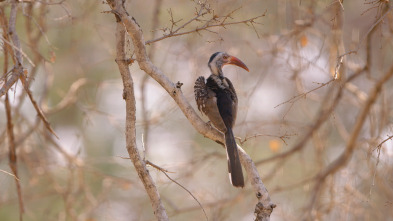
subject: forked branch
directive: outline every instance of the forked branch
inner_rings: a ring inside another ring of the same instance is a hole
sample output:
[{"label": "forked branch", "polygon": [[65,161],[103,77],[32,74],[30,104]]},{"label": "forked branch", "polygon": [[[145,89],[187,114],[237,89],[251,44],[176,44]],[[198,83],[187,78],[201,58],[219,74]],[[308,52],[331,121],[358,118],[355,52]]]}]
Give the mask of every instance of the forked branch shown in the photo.
[{"label": "forked branch", "polygon": [[[168,93],[172,97],[189,121],[199,133],[219,143],[224,143],[224,137],[221,133],[206,123],[199,117],[182,92],[180,88],[175,85],[161,70],[152,63],[147,55],[144,38],[142,30],[134,18],[130,16],[124,8],[123,1],[119,0],[107,0],[115,15],[123,24],[132,40],[134,46],[136,58],[140,68],[160,84]],[[257,220],[269,220],[271,212],[272,212],[275,205],[271,202],[269,194],[261,179],[255,166],[251,159],[240,146],[239,149],[239,153],[241,161],[250,179],[258,201],[258,207],[260,212],[257,217]]]},{"label": "forked branch", "polygon": [[116,45],[117,53],[116,60],[122,79],[124,88],[123,97],[126,103],[126,147],[132,162],[137,172],[139,177],[143,184],[150,199],[157,220],[164,221],[169,220],[165,209],[161,201],[159,193],[152,178],[149,173],[148,169],[146,167],[146,163],[139,153],[136,143],[136,130],[135,126],[136,118],[136,109],[134,89],[133,83],[128,66],[129,66],[129,61],[126,57],[125,48],[125,41],[126,31],[122,23],[117,18],[116,35]]}]

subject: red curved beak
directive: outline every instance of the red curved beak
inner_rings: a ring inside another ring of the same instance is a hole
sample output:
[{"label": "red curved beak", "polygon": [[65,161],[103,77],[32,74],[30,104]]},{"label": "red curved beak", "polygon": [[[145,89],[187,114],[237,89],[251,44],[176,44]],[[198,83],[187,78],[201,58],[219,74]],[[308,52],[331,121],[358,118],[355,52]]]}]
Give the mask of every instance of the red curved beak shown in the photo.
[{"label": "red curved beak", "polygon": [[242,68],[246,70],[247,71],[249,71],[248,67],[239,59],[233,56],[230,56],[229,61],[229,62],[225,64],[232,64]]}]

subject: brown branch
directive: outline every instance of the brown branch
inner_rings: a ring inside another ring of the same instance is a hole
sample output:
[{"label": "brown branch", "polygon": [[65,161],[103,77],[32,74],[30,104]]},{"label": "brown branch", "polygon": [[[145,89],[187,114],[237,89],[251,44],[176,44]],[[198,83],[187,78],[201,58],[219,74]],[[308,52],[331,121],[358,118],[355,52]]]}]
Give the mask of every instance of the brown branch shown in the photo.
[{"label": "brown branch", "polygon": [[[13,1],[11,7],[10,17],[9,22],[9,35],[12,40],[13,46],[12,44],[15,65],[11,72],[11,77],[5,82],[3,86],[0,90],[0,97],[7,93],[8,90],[16,83],[18,79],[20,79],[25,90],[39,117],[44,123],[45,127],[55,136],[59,138],[51,127],[47,119],[33,97],[31,92],[29,89],[25,74],[26,73],[22,66],[23,62],[23,56],[22,58],[23,53],[20,46],[20,41],[15,29],[16,21],[17,5],[17,1]],[[3,16],[3,10],[0,11],[0,16]]]},{"label": "brown branch", "polygon": [[12,41],[14,50],[15,64],[17,67],[22,65],[23,61],[19,38],[16,32],[16,27],[15,29],[16,24],[17,4],[18,1],[17,0],[13,0],[11,4],[11,8],[9,22],[9,27],[8,32]]},{"label": "brown branch", "polygon": [[333,174],[337,172],[341,168],[345,166],[348,162],[354,151],[357,144],[357,139],[363,126],[367,116],[372,106],[375,102],[381,92],[383,85],[388,82],[393,75],[393,65],[388,72],[377,82],[375,86],[371,91],[369,96],[363,106],[358,116],[349,139],[347,143],[346,147],[343,153],[334,161],[329,165],[315,177],[317,179],[317,183],[315,184],[313,197],[311,199],[310,203],[310,207],[313,207],[320,192],[322,185],[328,176]]},{"label": "brown branch", "polygon": [[33,68],[34,67],[36,66],[34,62],[28,57],[26,53],[25,53],[19,48],[18,48],[14,45],[8,40],[6,38],[0,37],[3,42],[8,45],[16,51],[18,51],[22,56],[26,58]]},{"label": "brown branch", "polygon": [[19,178],[14,175],[14,174],[1,169],[0,168],[0,172],[1,172],[10,176],[14,178],[15,179],[19,180]]},{"label": "brown branch", "polygon": [[[144,38],[140,27],[134,18],[130,16],[122,5],[120,0],[115,1],[113,0],[107,0],[110,6],[117,19],[121,20],[133,42],[136,58],[140,68],[148,74],[162,86],[174,100],[192,125],[199,133],[212,140],[222,144],[224,140],[223,134],[208,124],[207,124],[199,117],[182,92],[180,88],[175,85],[164,73],[151,62],[147,55]],[[275,206],[271,201],[268,192],[263,184],[256,168],[250,157],[246,154],[242,148],[238,146],[240,158],[249,176],[258,200],[263,206],[263,220],[269,220],[270,215]]]},{"label": "brown branch", "polygon": [[[326,120],[328,120],[330,115],[334,110],[338,104],[341,98],[346,84],[362,74],[365,69],[361,69],[346,80],[343,84],[343,86],[339,87],[337,92],[336,92],[330,105],[327,105],[327,107],[322,107],[313,125],[311,125],[309,130],[305,134],[302,139],[297,142],[296,145],[287,151],[273,156],[269,158],[261,160],[255,163],[258,165],[272,161],[278,159],[285,158],[302,149],[306,144],[311,137],[313,133],[321,127]],[[325,100],[320,103],[326,103],[332,96],[332,91],[328,91],[325,96]]]},{"label": "brown branch", "polygon": [[[116,31],[116,47],[117,51],[116,60],[124,85],[123,97],[126,103],[126,147],[132,162],[137,172],[139,177],[143,184],[150,199],[157,220],[169,220],[165,209],[161,201],[159,193],[151,176],[150,175],[145,162],[141,157],[136,144],[136,130],[135,126],[136,118],[136,110],[133,80],[132,80],[128,66],[130,62],[126,59],[125,46],[125,41],[126,31],[123,25],[118,18],[117,14],[115,14],[117,20]],[[118,1],[107,1],[110,5],[118,10],[120,7],[123,11],[122,4],[122,0]]]},{"label": "brown branch", "polygon": [[80,88],[87,83],[87,79],[85,78],[81,78],[73,82],[68,91],[61,101],[55,106],[51,108],[44,106],[43,109],[46,114],[52,114],[61,110],[73,104],[77,101],[78,98],[77,93]]},{"label": "brown branch", "polygon": [[268,137],[272,137],[279,138],[283,143],[287,145],[286,139],[288,139],[293,136],[297,136],[297,133],[291,134],[284,133],[286,134],[279,136],[280,135],[265,134],[256,134],[249,136],[248,136],[243,139],[236,137],[239,141],[241,145],[242,145],[249,140],[255,138],[263,136]]},{"label": "brown branch", "polygon": [[26,93],[28,93],[27,94],[37,113],[39,118],[43,121],[46,128],[46,129],[58,139],[60,139],[59,138],[50,125],[50,124],[46,117],[37,103],[34,98],[27,84],[26,78],[23,74],[22,76],[20,76],[21,81]]},{"label": "brown branch", "polygon": [[199,205],[199,206],[202,210],[205,216],[206,220],[208,220],[208,217],[205,210],[202,205],[196,197],[186,188],[175,180],[173,179],[167,174],[169,171],[156,165],[153,163],[147,160],[146,162],[149,166],[150,165],[160,171],[170,180],[179,186],[191,195],[194,199]]},{"label": "brown branch", "polygon": [[19,78],[19,75],[23,75],[23,69],[20,65],[19,67],[14,67],[11,72],[11,77],[7,79],[3,85],[0,90],[0,97],[4,96],[12,86],[16,83]]},{"label": "brown branch", "polygon": [[[55,50],[53,46],[50,42],[48,37],[46,34],[47,25],[46,24],[47,8],[47,4],[39,4],[38,13],[35,17],[33,11],[37,6],[34,4],[28,4],[23,13],[26,18],[26,33],[28,41],[28,45],[32,52],[33,56],[33,63],[40,64],[44,60],[46,60],[44,56],[38,51],[40,39],[41,40],[43,36],[47,44],[51,50],[51,57],[48,62],[53,62],[54,54],[53,50]],[[29,72],[28,81],[28,85],[34,80],[39,68],[40,67],[36,66],[31,68]],[[20,95],[20,99],[26,97],[24,92]],[[33,27],[37,27],[37,31],[34,30]],[[24,102],[19,102],[22,103]]]},{"label": "brown branch", "polygon": [[[370,36],[374,31],[376,28],[393,9],[393,7],[386,9],[386,11],[376,22],[371,25],[367,31],[363,36],[357,45],[356,49],[355,50],[351,50],[340,55],[339,58],[344,57],[351,54],[357,53],[360,49],[360,47],[366,39],[368,40],[367,42],[371,40],[370,37]],[[371,59],[369,55],[367,60],[366,58],[366,65],[370,65],[369,61],[371,61]],[[367,49],[368,51],[371,44],[369,42],[367,45]],[[369,52],[366,53],[369,54]]]},{"label": "brown branch", "polygon": [[[46,21],[46,12],[47,12],[45,4],[40,4],[39,9],[38,8],[39,13],[35,16],[33,16],[33,9],[35,8],[34,4],[28,4],[22,12],[29,19],[26,19],[26,34],[28,42],[27,45],[31,50],[33,54],[32,60],[30,63],[36,64],[40,64],[45,58],[40,54],[38,50],[39,46],[39,42],[41,38],[45,34],[46,26],[45,19]],[[28,88],[30,87],[30,83],[34,80],[36,75],[38,72],[40,65],[36,65],[32,66],[28,73],[27,80],[26,78]],[[19,111],[21,107],[24,103],[26,97],[26,91],[23,91],[19,96],[17,100],[19,101],[17,106],[15,108],[16,111]],[[38,32],[34,31],[32,24],[33,20],[39,30]],[[44,93],[43,97],[45,97],[47,91],[47,87],[44,87]],[[49,41],[45,35],[48,45],[50,45]],[[38,23],[35,18],[35,17],[38,18]]]},{"label": "brown branch", "polygon": [[329,82],[322,83],[317,87],[308,91],[294,96],[290,99],[275,106],[274,108],[276,108],[284,104],[289,103],[294,103],[300,99],[302,98],[306,98],[308,94],[309,94],[327,85],[328,85],[336,80],[336,78],[334,78],[328,81]]},{"label": "brown branch", "polygon": [[388,141],[393,139],[393,135],[392,135],[390,136],[389,136],[380,143],[375,149],[380,149],[384,143]]},{"label": "brown branch", "polygon": [[7,121],[7,131],[9,143],[9,165],[12,171],[15,176],[15,182],[17,190],[19,205],[19,220],[23,220],[24,207],[23,202],[21,186],[19,180],[17,166],[17,159],[16,152],[15,139],[13,126],[11,112],[11,107],[9,102],[8,93],[7,93],[5,97],[5,105]]},{"label": "brown branch", "polygon": [[15,50],[20,48],[19,38],[16,34],[15,23],[16,25],[16,13],[17,9],[16,5],[16,1],[13,1],[12,4],[8,23],[7,27],[5,15],[3,9],[0,10],[0,14],[2,26],[3,30],[8,30],[7,34],[3,33],[4,36],[3,39],[9,42],[13,41],[13,44],[4,44],[8,50],[14,63],[15,64],[13,68],[10,72],[12,77],[8,78],[4,78],[5,82],[0,90],[0,97],[6,94],[9,89],[16,83],[19,78],[19,76],[23,75],[22,58],[20,50]]},{"label": "brown branch", "polygon": [[[211,10],[209,6],[206,2],[199,2],[200,7],[195,16],[186,22],[175,30],[172,29],[175,24],[172,17],[172,27],[170,30],[169,34],[165,34],[161,37],[146,41],[145,44],[148,45],[155,42],[168,38],[173,37],[190,34],[191,33],[198,33],[203,30],[213,32],[209,29],[216,27],[223,27],[238,24],[251,24],[259,39],[259,36],[254,26],[254,23],[258,23],[254,20],[266,16],[266,11],[262,14],[258,16],[250,18],[245,20],[232,22],[226,22],[227,19],[230,18],[233,13],[239,9],[235,9],[226,15],[220,17],[216,15],[212,15],[212,17],[205,22],[201,27],[197,27],[189,31],[179,32],[183,29],[195,21],[200,21],[200,17],[202,17],[207,14],[211,13]],[[176,21],[176,23],[178,22],[180,21]]]},{"label": "brown branch", "polygon": [[[324,122],[328,119],[330,115],[337,105],[341,98],[343,90],[342,86],[335,94],[333,100],[329,106],[321,109],[313,125],[311,125],[309,130],[305,133],[301,140],[298,141],[295,146],[294,146],[290,149],[289,150],[273,156],[269,158],[261,160],[255,163],[258,165],[266,163],[274,160],[281,159],[285,158],[300,150],[305,147],[306,144],[312,136],[312,134],[322,126]],[[324,103],[331,99],[331,91],[328,91],[326,95],[325,94],[325,99],[320,103]]]},{"label": "brown branch", "polygon": [[393,139],[393,135],[392,135],[390,136],[389,136],[378,145],[373,151],[376,149],[378,154],[377,155],[377,161],[375,165],[375,169],[373,175],[372,182],[369,193],[371,195],[372,188],[375,184],[375,180],[377,172],[378,167],[380,160],[380,156],[382,145],[386,142]]},{"label": "brown branch", "polygon": [[206,22],[203,26],[199,27],[196,27],[195,29],[188,31],[176,33],[178,32],[174,32],[167,35],[162,36],[162,37],[146,41],[147,46],[148,45],[155,42],[168,38],[173,37],[190,34],[193,33],[197,33],[203,30],[213,32],[209,29],[216,27],[223,27],[231,25],[240,24],[244,24],[251,23],[251,24],[255,23],[255,19],[265,16],[265,14],[263,14],[249,19],[235,22],[222,23],[218,24],[209,24],[209,22]]},{"label": "brown branch", "polygon": [[[7,123],[7,131],[9,147],[9,165],[14,177],[16,187],[17,191],[19,206],[19,220],[21,221],[23,220],[24,206],[21,186],[18,174],[18,169],[15,140],[14,127],[12,120],[11,107],[8,94],[9,93],[5,93],[5,99],[4,103],[5,107]],[[4,60],[3,65],[3,76],[6,82],[8,78],[7,74],[8,72],[8,68],[9,56],[14,54],[12,48],[4,44],[3,47]],[[7,30],[6,27],[7,27],[6,18],[4,12],[2,8],[0,8],[1,25],[3,30]],[[3,32],[4,39],[8,39],[9,35]]]},{"label": "brown branch", "polygon": [[365,35],[362,38],[358,44],[356,51],[358,51],[360,47],[360,46],[363,42],[374,29],[380,24],[383,20],[393,9],[393,7],[391,7],[374,23],[370,27],[367,31]]},{"label": "brown branch", "polygon": [[[148,44],[168,38],[174,36],[182,29],[194,21],[198,20],[200,17],[205,15],[210,10],[207,5],[205,1],[204,3],[199,3],[200,7],[195,17],[186,22],[175,30],[173,32],[173,17],[172,20],[172,27],[169,34],[162,37],[151,40],[146,42],[146,44]],[[172,18],[172,15],[171,16]]]}]

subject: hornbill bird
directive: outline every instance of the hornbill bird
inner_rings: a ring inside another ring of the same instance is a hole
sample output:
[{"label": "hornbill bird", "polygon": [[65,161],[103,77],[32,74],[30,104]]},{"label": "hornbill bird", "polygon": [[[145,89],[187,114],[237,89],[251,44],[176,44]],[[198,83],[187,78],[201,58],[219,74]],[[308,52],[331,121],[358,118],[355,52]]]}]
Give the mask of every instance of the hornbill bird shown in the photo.
[{"label": "hornbill bird", "polygon": [[194,87],[195,98],[199,110],[208,117],[211,123],[220,131],[225,134],[225,145],[227,154],[229,175],[230,180],[233,186],[238,187],[244,187],[244,180],[236,142],[233,133],[232,129],[235,123],[237,113],[238,99],[233,85],[230,80],[223,75],[222,67],[227,64],[231,64],[236,65],[248,71],[249,71],[246,65],[236,57],[231,56],[224,52],[216,52],[209,58],[208,67],[210,68],[211,74],[205,82],[205,77],[201,76],[196,80]]}]

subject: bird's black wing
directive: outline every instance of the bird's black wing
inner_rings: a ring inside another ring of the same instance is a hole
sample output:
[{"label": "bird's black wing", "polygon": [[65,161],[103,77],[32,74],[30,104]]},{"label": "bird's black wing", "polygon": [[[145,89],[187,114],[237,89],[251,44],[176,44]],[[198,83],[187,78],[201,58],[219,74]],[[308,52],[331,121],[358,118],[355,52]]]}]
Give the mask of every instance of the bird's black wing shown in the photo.
[{"label": "bird's black wing", "polygon": [[194,87],[194,92],[197,105],[199,110],[208,117],[212,124],[219,130],[225,133],[226,129],[226,127],[221,117],[217,104],[217,98],[216,94],[211,88],[207,86],[205,82],[205,78],[202,76],[196,80]]},{"label": "bird's black wing", "polygon": [[228,84],[228,88],[231,95],[231,99],[233,100],[232,109],[232,115],[233,119],[232,128],[233,128],[236,121],[237,115],[238,104],[238,100],[235,89],[231,81],[227,78],[225,78],[225,79]]}]

